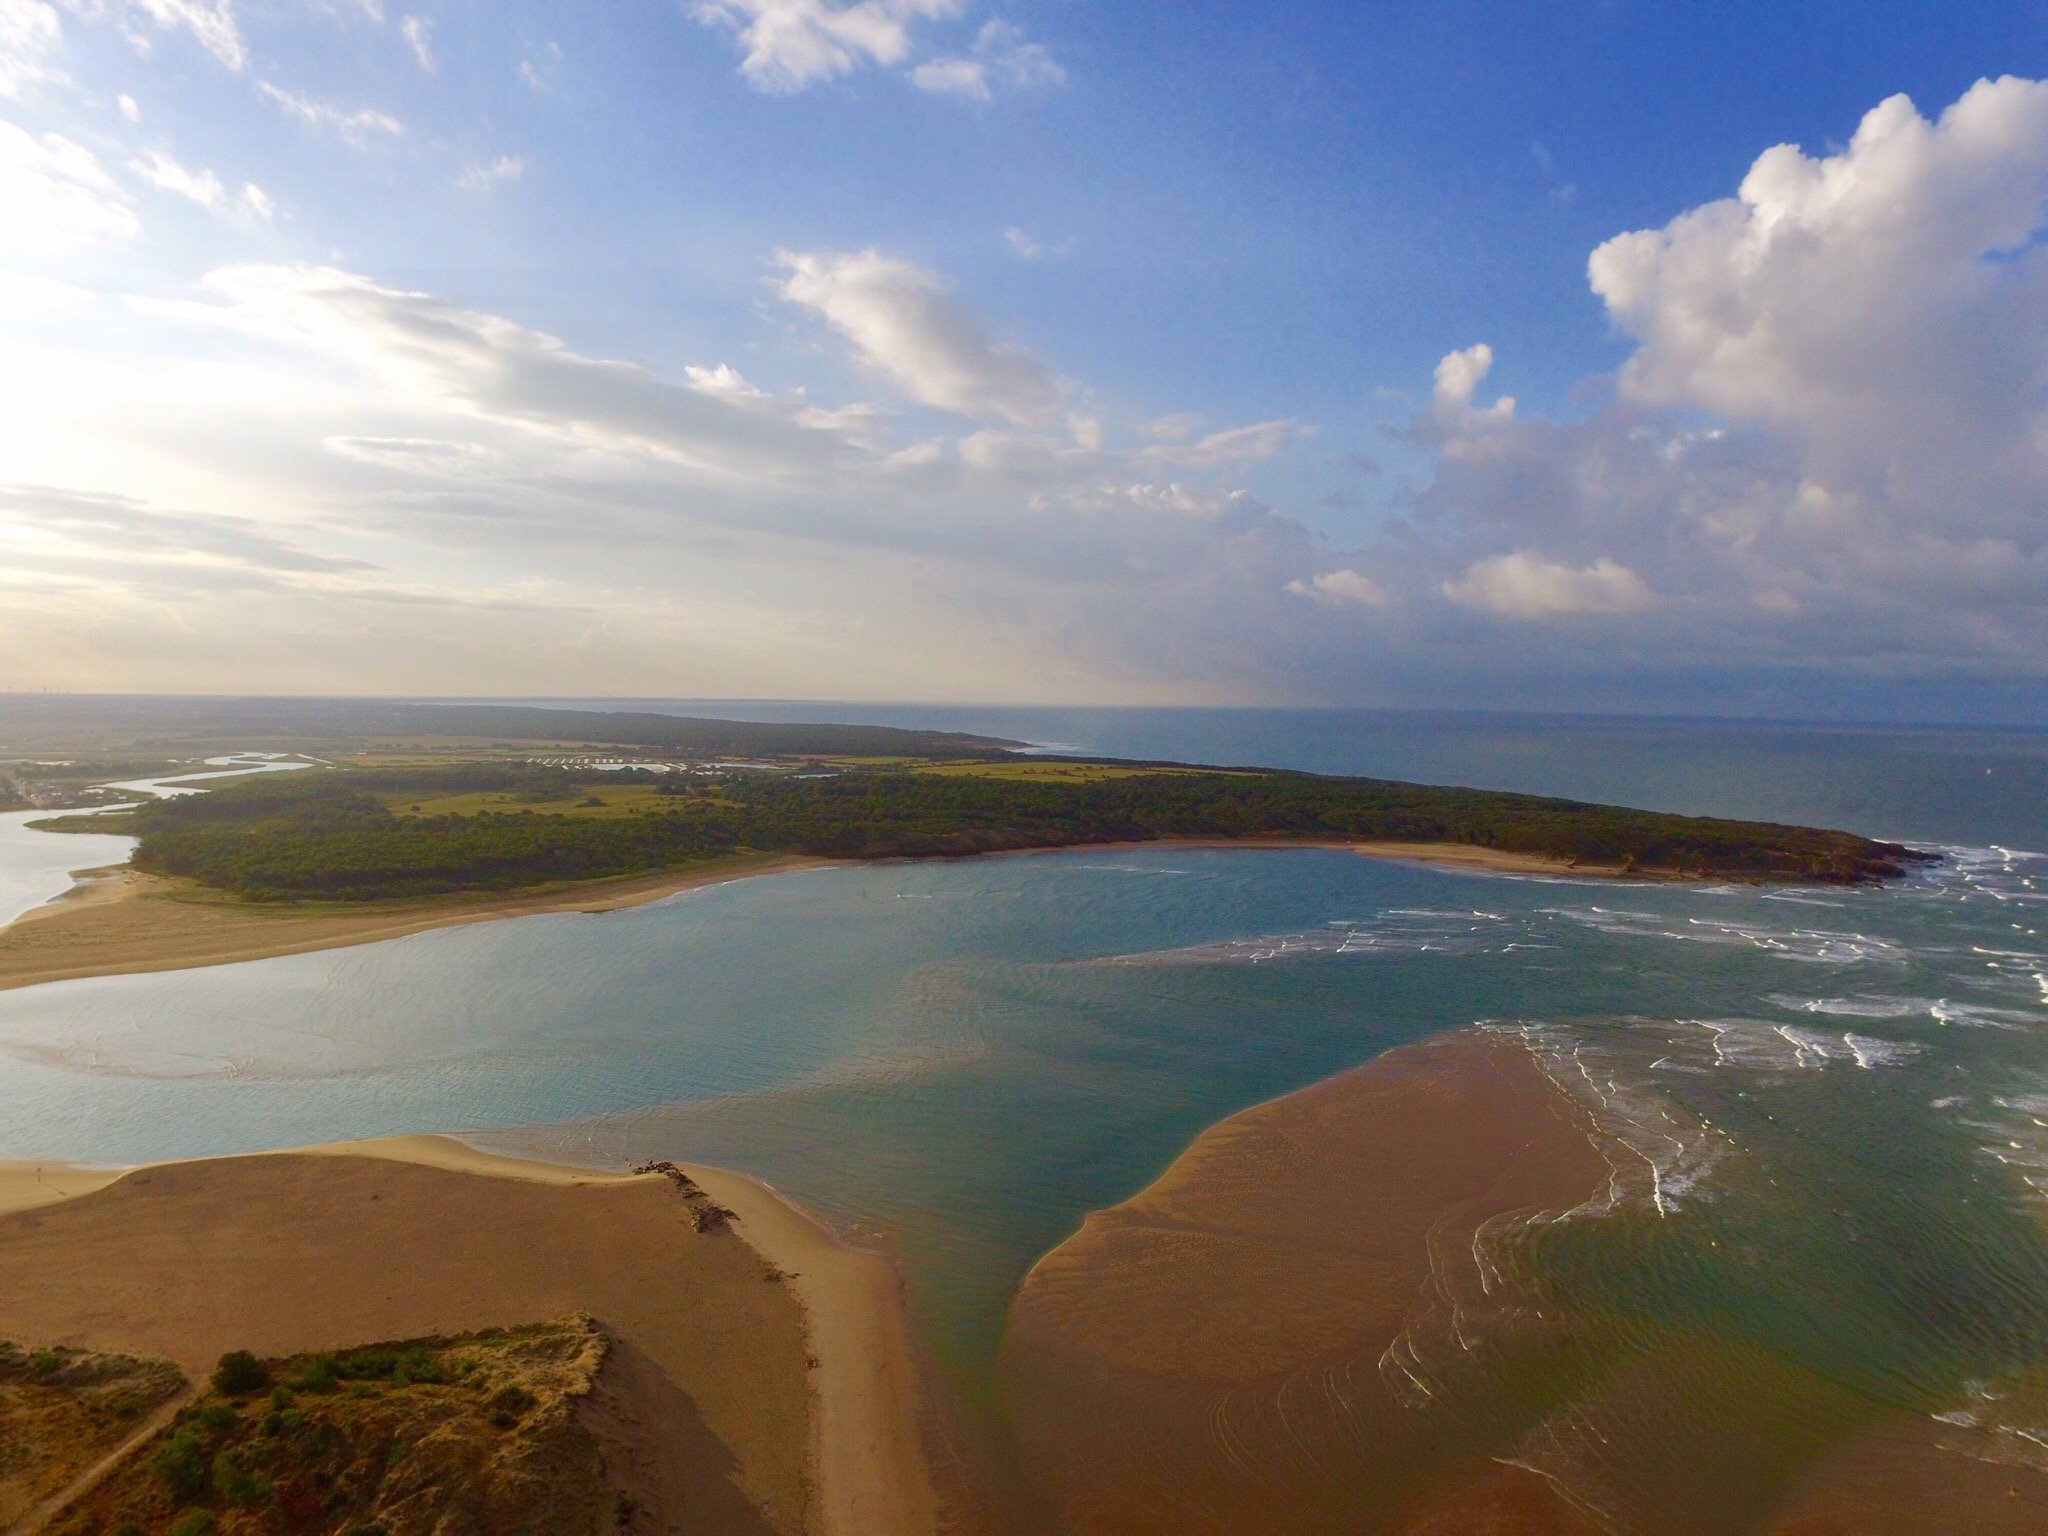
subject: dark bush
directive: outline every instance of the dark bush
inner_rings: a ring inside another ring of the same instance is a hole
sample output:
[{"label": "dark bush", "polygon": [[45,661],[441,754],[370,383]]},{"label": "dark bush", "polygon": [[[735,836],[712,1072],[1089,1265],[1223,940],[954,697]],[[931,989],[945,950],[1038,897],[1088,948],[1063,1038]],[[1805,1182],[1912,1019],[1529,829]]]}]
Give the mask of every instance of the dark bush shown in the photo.
[{"label": "dark bush", "polygon": [[332,1354],[322,1353],[311,1356],[285,1383],[290,1389],[323,1394],[334,1391],[341,1377],[338,1362]]},{"label": "dark bush", "polygon": [[251,1394],[270,1386],[270,1373],[253,1354],[246,1350],[237,1350],[222,1355],[210,1380],[214,1390],[224,1395],[237,1396]]},{"label": "dark bush", "polygon": [[243,1508],[258,1503],[270,1495],[271,1487],[268,1481],[249,1470],[233,1452],[223,1451],[214,1456],[211,1469],[211,1480],[215,1490],[229,1506]]},{"label": "dark bush", "polygon": [[210,1468],[207,1449],[198,1436],[188,1430],[179,1430],[168,1438],[151,1459],[151,1469],[179,1499],[188,1499],[198,1494],[206,1484]]}]

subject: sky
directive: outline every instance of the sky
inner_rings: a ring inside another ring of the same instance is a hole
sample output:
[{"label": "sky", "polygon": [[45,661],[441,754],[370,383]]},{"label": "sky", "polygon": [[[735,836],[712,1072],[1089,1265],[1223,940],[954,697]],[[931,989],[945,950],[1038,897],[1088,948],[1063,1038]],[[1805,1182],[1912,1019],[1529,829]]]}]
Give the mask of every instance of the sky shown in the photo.
[{"label": "sky", "polygon": [[1195,0],[0,0],[0,690],[1447,706],[2048,722],[2048,4],[1218,3]]}]

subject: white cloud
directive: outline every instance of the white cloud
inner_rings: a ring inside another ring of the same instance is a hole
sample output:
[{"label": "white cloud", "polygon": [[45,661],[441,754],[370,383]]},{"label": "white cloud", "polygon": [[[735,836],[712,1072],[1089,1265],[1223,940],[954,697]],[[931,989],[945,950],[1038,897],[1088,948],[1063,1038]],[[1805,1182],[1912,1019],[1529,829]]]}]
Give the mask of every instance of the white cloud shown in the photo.
[{"label": "white cloud", "polygon": [[[1144,451],[1148,458],[1187,467],[1212,468],[1228,464],[1259,462],[1277,456],[1305,436],[1305,429],[1293,420],[1275,420],[1213,432],[1193,442],[1163,442]],[[1160,430],[1163,424],[1157,421],[1149,426],[1154,436],[1171,435]],[[1191,426],[1181,437],[1194,430]]]},{"label": "white cloud", "polygon": [[80,14],[95,15],[110,10],[122,15],[146,17],[162,30],[186,30],[208,52],[229,69],[239,71],[246,64],[247,52],[234,13],[234,0],[64,0],[68,8]]},{"label": "white cloud", "polygon": [[506,155],[486,164],[480,164],[467,169],[458,180],[458,186],[471,191],[485,191],[496,185],[521,179],[527,162],[521,157]]},{"label": "white cloud", "polygon": [[404,134],[403,124],[390,114],[374,109],[344,109],[298,95],[266,81],[258,81],[257,86],[259,93],[296,119],[311,127],[333,130],[350,143],[361,145],[376,137],[395,137]]},{"label": "white cloud", "polygon": [[414,15],[406,15],[401,22],[401,32],[423,70],[432,71],[436,64],[432,38],[433,25],[430,19]]},{"label": "white cloud", "polygon": [[1462,578],[1445,583],[1443,590],[1453,601],[1510,619],[1535,620],[1582,614],[1627,614],[1641,611],[1654,603],[1653,594],[1634,572],[1605,557],[1580,570],[1521,551],[1474,562]]},{"label": "white cloud", "polygon": [[12,123],[0,119],[0,246],[33,253],[57,252],[82,243],[133,238],[141,229],[133,210],[91,151],[54,133],[37,138]]},{"label": "white cloud", "polygon": [[1391,599],[1381,586],[1363,573],[1350,569],[1339,569],[1288,582],[1285,591],[1333,606],[1353,605],[1374,608],[1386,606]]},{"label": "white cloud", "polygon": [[[1576,421],[1555,421],[1472,404],[1493,360],[1483,347],[1450,354],[1411,436],[1435,456],[1434,482],[1417,498],[1415,522],[1386,541],[1421,579],[1471,612],[1523,619],[1590,611],[1610,614],[1597,665],[1634,668],[1763,667],[1942,676],[1944,669],[2048,671],[2048,248],[2039,237],[2048,209],[2048,84],[2010,79],[1979,83],[1932,121],[1899,96],[1872,109],[1844,148],[1822,155],[1783,145],[1760,154],[1735,195],[1602,244],[1589,260],[1589,280],[1617,329],[1636,343],[1606,402]],[[1548,655],[1532,640],[1530,665]]]},{"label": "white cloud", "polygon": [[[1433,400],[1439,415],[1449,417],[1471,412],[1476,389],[1492,369],[1494,358],[1492,348],[1483,342],[1446,355],[1435,368]],[[1506,418],[1512,416],[1515,402],[1511,397],[1502,397],[1485,413]]]},{"label": "white cloud", "polygon": [[253,183],[245,183],[240,195],[232,197],[218,176],[209,169],[192,170],[161,152],[154,152],[131,163],[131,169],[158,189],[186,199],[210,211],[221,214],[237,214],[267,222],[275,217],[275,205],[269,196]]},{"label": "white cloud", "polygon": [[130,168],[157,188],[187,199],[212,211],[221,211],[227,206],[227,192],[217,175],[210,170],[192,171],[160,152],[152,152],[147,158],[133,161]]},{"label": "white cloud", "polygon": [[978,320],[955,302],[935,276],[906,262],[871,250],[852,254],[787,253],[780,259],[788,275],[781,288],[784,298],[815,311],[852,344],[859,358],[920,402],[964,417],[1041,427],[1057,420],[1063,408],[1063,392],[1044,365],[1026,349],[992,338]]},{"label": "white cloud", "polygon": [[118,98],[118,109],[124,120],[132,124],[140,121],[141,111],[139,106],[135,99],[131,96],[124,94]]},{"label": "white cloud", "polygon": [[61,24],[56,9],[40,0],[0,0],[0,97],[18,98],[28,87],[48,77],[46,57],[57,45],[61,36]]},{"label": "white cloud", "polygon": [[969,55],[933,58],[918,65],[910,72],[913,83],[928,92],[961,96],[983,101],[992,100],[996,86],[1020,89],[1051,87],[1065,83],[1066,73],[1043,45],[1027,42],[1021,29],[998,18],[985,22]]},{"label": "white cloud", "polygon": [[1976,85],[1931,124],[1901,95],[1872,109],[1842,152],[1818,160],[1787,144],[1765,152],[1744,179],[1738,197],[1696,209],[1659,230],[1617,236],[1592,254],[1588,276],[1616,324],[1640,342],[1619,378],[1626,396],[1647,406],[1691,408],[1765,429],[1798,449],[1833,492],[1900,503],[1926,518],[1962,504],[2033,500],[2048,465],[2040,391],[2048,376],[2048,270],[2032,241],[2048,198],[2048,84],[2009,78]]},{"label": "white cloud", "polygon": [[562,446],[651,455],[701,471],[766,481],[822,473],[849,454],[849,437],[835,426],[817,427],[806,403],[733,388],[721,374],[703,374],[685,384],[670,384],[632,365],[580,356],[549,335],[426,295],[386,288],[364,278],[329,268],[250,265],[219,269],[204,281],[216,302],[150,306],[156,313],[292,345],[359,370],[367,385],[421,410],[513,426]]},{"label": "white cloud", "polygon": [[734,27],[742,54],[741,72],[759,89],[785,93],[850,73],[866,64],[893,66],[906,60],[912,49],[911,28],[919,21],[945,19],[958,14],[961,0],[857,0],[836,4],[829,0],[702,0],[693,9],[700,22]]}]

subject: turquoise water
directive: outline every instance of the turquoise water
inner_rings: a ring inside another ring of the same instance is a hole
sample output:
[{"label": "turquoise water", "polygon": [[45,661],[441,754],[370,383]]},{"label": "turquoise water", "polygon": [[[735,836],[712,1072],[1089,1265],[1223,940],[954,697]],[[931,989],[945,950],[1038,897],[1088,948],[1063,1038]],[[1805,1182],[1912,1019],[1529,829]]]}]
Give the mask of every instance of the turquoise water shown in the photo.
[{"label": "turquoise water", "polygon": [[[1882,890],[1657,887],[1469,875],[1314,851],[1087,853],[837,869],[736,882],[625,913],[537,917],[217,970],[80,981],[0,995],[0,1154],[127,1162],[424,1130],[491,1131],[531,1149],[607,1162],[671,1154],[757,1171],[849,1226],[877,1230],[905,1256],[919,1321],[964,1382],[978,1379],[1018,1277],[1090,1210],[1128,1197],[1215,1119],[1434,1032],[1484,1021],[1518,1031],[1629,1152],[1624,1221],[1569,1223],[1547,1234],[1529,1279],[1647,1351],[1702,1335],[1828,1387],[1787,1423],[1889,1407],[1972,1415],[2022,1453],[2048,1430],[2002,1388],[2048,1357],[2048,858],[1991,848],[1986,835],[1905,884]],[[1811,800],[1837,806],[1894,794],[1897,763],[1855,780],[1859,757],[1844,753]],[[1954,798],[1924,816],[1964,831],[2023,825],[2027,807],[1998,794],[1974,813]],[[2039,740],[2009,737],[1982,749],[2017,776]],[[1658,1517],[1596,1488],[1620,1528],[1655,1528]],[[1969,784],[1986,763],[1947,745],[1950,777]],[[1555,1476],[1598,1482],[1557,1448]]]}]

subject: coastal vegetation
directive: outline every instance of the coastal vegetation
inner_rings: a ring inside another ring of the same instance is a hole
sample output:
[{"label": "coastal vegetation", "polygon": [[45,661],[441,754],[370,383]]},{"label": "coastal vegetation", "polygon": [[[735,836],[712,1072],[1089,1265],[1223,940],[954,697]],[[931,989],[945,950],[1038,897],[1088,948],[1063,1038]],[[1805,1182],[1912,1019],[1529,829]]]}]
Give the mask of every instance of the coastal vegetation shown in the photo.
[{"label": "coastal vegetation", "polygon": [[52,1533],[232,1530],[278,1536],[315,1532],[449,1529],[521,1532],[536,1536],[643,1527],[607,1459],[613,1448],[590,1408],[611,1340],[585,1316],[547,1324],[264,1361],[243,1350],[224,1357],[207,1393],[182,1407],[156,1439],[127,1455],[101,1483],[80,1493],[47,1526]]},{"label": "coastal vegetation", "polygon": [[491,761],[276,775],[142,807],[128,822],[140,839],[136,866],[257,900],[365,900],[520,888],[678,869],[733,854],[787,853],[837,859],[944,856],[1167,840],[1460,845],[1614,873],[1844,883],[1893,878],[1915,857],[1906,849],[1838,832],[1663,814],[1517,794],[1297,773],[1000,758],[944,767],[829,758],[816,752],[772,765],[598,771],[589,765]]}]

